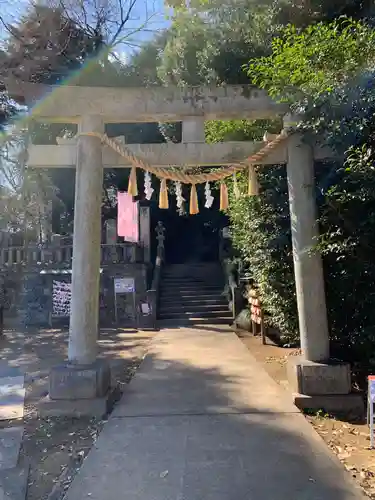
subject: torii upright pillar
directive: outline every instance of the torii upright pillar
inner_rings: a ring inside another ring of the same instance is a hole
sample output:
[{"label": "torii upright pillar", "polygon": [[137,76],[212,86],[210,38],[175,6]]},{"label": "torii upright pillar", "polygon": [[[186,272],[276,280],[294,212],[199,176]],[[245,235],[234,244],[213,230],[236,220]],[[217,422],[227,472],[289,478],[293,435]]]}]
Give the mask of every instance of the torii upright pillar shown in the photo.
[{"label": "torii upright pillar", "polygon": [[322,259],[320,253],[315,248],[318,243],[319,234],[315,196],[315,187],[313,150],[309,145],[304,143],[301,134],[294,134],[289,137],[287,149],[288,155],[287,172],[293,254],[300,336],[302,353],[306,360],[317,362],[324,362],[329,360],[329,339]]},{"label": "torii upright pillar", "polygon": [[46,413],[53,414],[60,413],[78,415],[88,414],[98,416],[104,415],[107,410],[107,398],[110,387],[110,372],[108,364],[97,358],[97,346],[99,321],[100,255],[101,233],[101,213],[103,180],[102,147],[100,138],[83,134],[94,132],[102,133],[104,129],[102,119],[96,116],[84,116],[80,122],[77,149],[73,249],[71,309],[69,339],[68,362],[64,365],[53,368],[50,375],[50,383],[49,400],[46,406]]},{"label": "torii upright pillar", "polygon": [[289,380],[296,394],[295,399],[296,405],[305,408],[325,408],[328,412],[353,406],[353,399],[347,397],[351,391],[350,365],[343,363],[330,361],[329,335],[322,258],[316,247],[318,242],[319,232],[316,203],[313,149],[294,128],[299,118],[288,116],[283,123],[290,133],[287,146],[287,172],[292,241],[297,304],[302,357],[292,357],[289,363]]},{"label": "torii upright pillar", "polygon": [[[102,149],[100,138],[78,134],[74,221],[72,277],[72,294],[68,359],[71,364],[82,365],[88,365],[96,361],[98,330],[99,308],[100,253],[101,233],[101,211],[103,182]],[[104,133],[102,121],[99,117],[83,117],[79,126],[79,134],[94,132]]]}]

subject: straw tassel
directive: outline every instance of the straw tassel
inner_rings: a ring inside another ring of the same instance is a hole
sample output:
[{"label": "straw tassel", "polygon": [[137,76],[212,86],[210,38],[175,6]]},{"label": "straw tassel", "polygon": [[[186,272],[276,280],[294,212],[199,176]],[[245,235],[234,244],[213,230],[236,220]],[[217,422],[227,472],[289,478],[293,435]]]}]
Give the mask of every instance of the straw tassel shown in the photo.
[{"label": "straw tassel", "polygon": [[229,204],[228,201],[228,190],[226,185],[223,181],[220,186],[220,210],[223,211],[227,210]]},{"label": "straw tassel", "polygon": [[162,179],[161,181],[159,199],[159,208],[162,209],[168,209],[169,207],[167,184],[166,179]]},{"label": "straw tassel", "polygon": [[256,171],[254,165],[249,165],[248,176],[249,174],[248,181],[248,195],[251,196],[257,196],[259,193],[259,184]]},{"label": "straw tassel", "polygon": [[137,180],[136,167],[134,166],[132,166],[129,178],[128,189],[128,194],[132,195],[134,197],[138,196]]},{"label": "straw tassel", "polygon": [[190,210],[189,210],[191,215],[198,214],[199,212],[198,200],[196,186],[197,185],[193,184],[191,185],[190,200]]}]

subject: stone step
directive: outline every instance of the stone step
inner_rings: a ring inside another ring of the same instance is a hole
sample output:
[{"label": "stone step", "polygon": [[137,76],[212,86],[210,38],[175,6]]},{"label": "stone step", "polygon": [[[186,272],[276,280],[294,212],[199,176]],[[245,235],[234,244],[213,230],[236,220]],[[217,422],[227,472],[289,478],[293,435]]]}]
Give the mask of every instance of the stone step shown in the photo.
[{"label": "stone step", "polygon": [[210,287],[214,286],[220,288],[224,288],[224,282],[221,280],[187,280],[165,281],[163,280],[161,283],[161,287],[163,288],[174,287],[172,288],[185,287],[194,287],[194,286],[198,288],[204,286],[210,286]]},{"label": "stone step", "polygon": [[201,276],[203,275],[195,276],[190,275],[188,276],[162,276],[161,282],[165,283],[165,282],[169,283],[192,282],[214,282],[222,284],[224,281],[223,277],[219,275],[215,274],[214,274],[210,276]]},{"label": "stone step", "polygon": [[185,314],[183,313],[191,314],[189,313],[208,312],[213,312],[228,311],[229,309],[225,303],[213,304],[199,304],[195,303],[179,304],[172,305],[163,303],[159,310],[159,315],[166,315],[170,313],[180,313]]},{"label": "stone step", "polygon": [[178,295],[173,295],[160,297],[159,301],[160,305],[166,304],[187,303],[197,304],[202,303],[212,304],[213,303],[220,303],[227,304],[228,302],[225,296],[218,294],[209,294],[187,295]]},{"label": "stone step", "polygon": [[161,283],[169,283],[173,284],[180,283],[189,282],[196,283],[194,282],[203,283],[211,283],[211,282],[219,284],[224,284],[225,282],[224,278],[216,273],[209,276],[201,275],[197,276],[189,275],[191,276],[184,276],[168,277],[162,276]]},{"label": "stone step", "polygon": [[188,269],[222,269],[221,265],[216,263],[212,264],[213,263],[202,263],[198,264],[177,264],[167,265],[162,268],[166,271],[182,271]]},{"label": "stone step", "polygon": [[229,310],[222,310],[212,311],[210,310],[202,312],[177,312],[159,313],[159,319],[184,319],[188,318],[192,320],[196,319],[207,318],[221,317],[228,318],[232,318],[232,314]]},{"label": "stone step", "polygon": [[215,283],[209,284],[211,283],[181,283],[177,285],[170,285],[162,284],[159,290],[163,292],[166,291],[170,291],[174,293],[178,292],[181,290],[194,290],[198,292],[203,289],[208,289],[212,290],[213,289],[220,290],[220,294],[224,290],[225,286]]},{"label": "stone step", "polygon": [[157,323],[159,328],[166,328],[186,326],[187,327],[194,325],[230,325],[234,322],[232,317],[222,317],[216,316],[218,317],[202,318],[183,318],[175,319],[177,318],[165,319],[159,319]]},{"label": "stone step", "polygon": [[195,277],[199,277],[203,276],[207,277],[212,276],[218,276],[218,275],[223,277],[223,272],[221,268],[185,268],[187,269],[175,270],[163,270],[162,274],[163,278],[174,278]]},{"label": "stone step", "polygon": [[181,294],[177,293],[173,294],[165,294],[159,296],[159,303],[161,306],[165,304],[171,304],[173,305],[177,303],[184,304],[188,303],[189,304],[193,303],[196,304],[207,304],[228,303],[227,297],[219,293],[212,293],[206,292],[194,294],[192,293],[184,292]]},{"label": "stone step", "polygon": [[200,296],[196,296],[190,295],[192,296],[188,296],[180,297],[173,296],[166,298],[164,298],[161,304],[161,308],[168,305],[172,306],[179,305],[190,305],[193,307],[196,305],[214,305],[218,304],[227,305],[228,302],[226,298],[222,296],[211,295],[205,296],[206,295]]},{"label": "stone step", "polygon": [[214,294],[221,295],[225,288],[221,287],[205,285],[200,287],[194,286],[186,286],[179,288],[161,287],[160,292],[161,297],[168,295],[176,296],[185,294],[196,295],[210,295]]},{"label": "stone step", "polygon": [[165,266],[165,269],[170,270],[181,269],[185,269],[190,268],[188,269],[199,268],[204,268],[217,267],[221,268],[221,266],[220,262],[216,261],[212,262],[196,262],[182,263],[170,264]]},{"label": "stone step", "polygon": [[224,276],[223,270],[220,268],[212,268],[214,267],[206,268],[187,268],[179,270],[174,270],[162,269],[162,276],[167,277],[174,277],[195,276],[209,276],[215,274],[219,274]]},{"label": "stone step", "polygon": [[195,294],[191,294],[184,292],[183,294],[161,295],[159,297],[159,304],[162,305],[165,303],[190,303],[190,300],[194,299],[194,303],[198,303],[209,300],[212,303],[228,303],[227,299],[225,296],[218,293],[209,293]]}]

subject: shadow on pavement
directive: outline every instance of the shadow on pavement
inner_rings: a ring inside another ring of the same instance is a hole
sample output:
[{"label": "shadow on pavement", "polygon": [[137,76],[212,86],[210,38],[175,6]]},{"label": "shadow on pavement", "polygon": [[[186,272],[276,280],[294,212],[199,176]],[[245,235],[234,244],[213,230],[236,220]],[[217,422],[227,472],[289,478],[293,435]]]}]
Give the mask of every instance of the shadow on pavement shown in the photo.
[{"label": "shadow on pavement", "polygon": [[91,500],[116,500],[125,494],[128,500],[202,500],[350,500],[364,498],[350,476],[296,408],[288,402],[282,390],[249,355],[247,371],[245,363],[237,361],[238,348],[221,353],[227,358],[227,368],[222,368],[219,357],[210,360],[209,341],[202,340],[202,353],[199,364],[191,362],[189,348],[177,352],[177,359],[168,353],[168,338],[161,338],[158,342],[159,352],[148,355],[128,388],[68,492],[65,500],[80,500],[89,494]]}]

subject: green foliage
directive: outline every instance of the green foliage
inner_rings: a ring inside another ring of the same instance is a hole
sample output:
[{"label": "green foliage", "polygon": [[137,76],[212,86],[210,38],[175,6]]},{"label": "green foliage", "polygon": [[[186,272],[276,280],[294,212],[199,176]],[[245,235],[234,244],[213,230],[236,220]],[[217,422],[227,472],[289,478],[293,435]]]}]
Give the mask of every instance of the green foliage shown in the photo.
[{"label": "green foliage", "polygon": [[212,121],[207,121],[205,124],[205,132],[206,142],[210,143],[230,141],[243,141],[248,140],[261,141],[266,130],[271,133],[276,133],[280,132],[282,126],[282,122],[280,119],[268,120],[258,120],[252,121],[242,119],[244,120]]},{"label": "green foliage", "polygon": [[372,66],[375,54],[375,32],[368,26],[360,22],[345,18],[328,24],[319,23],[308,27],[304,30],[299,30],[293,25],[287,26],[282,32],[282,36],[274,39],[272,43],[272,55],[252,60],[247,66],[247,72],[252,82],[261,88],[265,88],[271,96],[282,101],[293,103],[311,98],[317,98],[322,94],[331,93],[335,89],[344,85],[361,71]]},{"label": "green foliage", "polygon": [[346,18],[342,18],[327,25],[321,23],[310,26],[304,30],[298,30],[293,26],[288,26],[280,37],[274,40],[272,46],[272,54],[258,60],[252,60],[247,66],[247,73],[252,82],[265,89],[276,99],[289,103],[292,109],[305,116],[300,128],[307,134],[319,135],[321,141],[334,148],[342,156],[351,145],[359,145],[371,135],[371,125],[375,107],[373,87],[373,61],[375,57],[375,31],[367,24]]},{"label": "green foliage", "polygon": [[192,16],[188,13],[181,13],[174,23],[170,31],[167,43],[164,49],[158,70],[158,76],[165,83],[182,86],[187,85],[198,85],[208,82],[214,81],[215,78],[211,68],[207,64],[207,52],[211,51],[216,52],[215,43],[216,34],[212,32],[210,26],[202,19],[198,16]]},{"label": "green foliage", "polygon": [[[290,230],[286,175],[284,166],[273,166],[266,169],[259,169],[258,173],[263,192],[261,198],[242,196],[237,199],[231,191],[229,214],[234,245],[239,250],[244,261],[250,270],[253,278],[258,285],[264,306],[270,317],[270,323],[279,329],[285,341],[295,341],[298,334],[298,328],[296,312],[295,290],[293,276],[293,262],[290,241]],[[247,175],[238,175],[238,184],[241,191],[246,193],[247,187]]]},{"label": "green foliage", "polygon": [[[315,165],[317,198],[321,236],[318,247],[323,256],[326,283],[327,305],[333,355],[351,361],[357,372],[372,370],[375,365],[374,349],[375,343],[375,264],[372,256],[375,249],[375,220],[374,117],[375,103],[373,62],[375,33],[369,25],[349,19],[340,19],[328,24],[319,23],[301,31],[289,25],[280,38],[273,40],[272,54],[268,57],[250,61],[246,71],[253,82],[264,88],[276,98],[288,102],[305,117],[300,127],[308,141],[312,132],[343,155],[346,151],[345,161],[319,163]],[[267,229],[264,233],[262,262],[255,265],[254,274],[262,279],[261,269],[266,271],[266,280],[271,281],[291,266],[285,256],[290,254],[290,235],[284,229],[285,221],[289,226],[289,213],[284,204],[284,191],[278,191],[278,182],[273,186],[268,185],[261,172],[261,182],[264,189],[257,206],[250,208],[251,219],[258,217]],[[264,287],[264,299],[273,303],[266,305],[280,326],[280,312],[290,311],[295,299],[293,274],[289,273],[282,276],[284,288],[282,292],[276,290],[274,296]],[[245,255],[258,250],[252,241],[244,251],[245,239],[238,242]],[[294,311],[283,325],[292,333]],[[230,216],[240,224],[243,217],[234,204],[235,215]],[[279,202],[269,206],[270,189]],[[267,267],[266,255],[271,255],[273,266]],[[282,206],[286,208],[278,219]]]},{"label": "green foliage", "polygon": [[273,25],[274,21],[274,9],[268,5],[259,6],[252,0],[244,1],[234,0],[227,5],[213,2],[209,2],[204,6],[206,10],[199,7],[187,9],[177,9],[164,51],[160,58],[158,73],[160,78],[164,83],[182,86],[189,85],[231,83],[248,83],[248,78],[241,68],[251,57],[268,54],[272,36],[276,29]]},{"label": "green foliage", "polygon": [[[263,303],[269,315],[269,322],[280,330],[283,339],[287,342],[294,342],[298,337],[298,329],[296,312],[295,289],[293,275],[293,265],[290,238],[289,210],[285,167],[278,165],[257,170],[262,189],[262,197],[234,196],[233,183],[229,181],[230,202],[228,212],[234,244],[259,287]],[[208,122],[206,126],[206,142],[220,142],[228,140],[261,140],[265,131],[279,132],[282,126],[280,118],[273,120],[258,120],[254,121],[240,120]],[[240,192],[247,193],[247,174],[237,174],[237,181]]]},{"label": "green foliage", "polygon": [[[319,246],[324,258],[328,309],[330,325],[331,341],[336,354],[355,363],[358,369],[366,371],[374,368],[375,360],[373,356],[375,341],[375,266],[373,255],[375,248],[375,193],[374,146],[363,145],[358,148],[351,148],[344,166],[334,168],[338,176],[335,183],[327,190],[320,207],[321,240]],[[333,165],[319,165],[318,173],[321,178],[328,169],[332,169]]]}]

